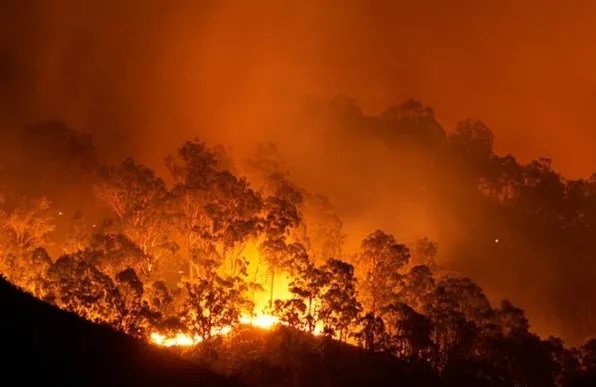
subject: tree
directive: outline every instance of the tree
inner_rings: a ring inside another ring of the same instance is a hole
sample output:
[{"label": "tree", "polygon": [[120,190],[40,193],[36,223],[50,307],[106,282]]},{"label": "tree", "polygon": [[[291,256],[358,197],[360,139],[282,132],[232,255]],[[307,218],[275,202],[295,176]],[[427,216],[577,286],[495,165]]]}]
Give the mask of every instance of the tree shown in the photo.
[{"label": "tree", "polygon": [[535,216],[542,220],[554,223],[558,223],[560,214],[564,209],[565,185],[560,175],[553,170],[551,166],[551,160],[546,158],[541,158],[531,162],[523,168],[523,172],[524,184],[520,187],[521,191],[517,201],[519,209]]},{"label": "tree", "polygon": [[303,200],[300,206],[300,211],[302,215],[301,229],[302,233],[300,238],[308,249],[311,258],[315,264],[324,264],[324,261],[330,257],[341,256],[345,237],[343,230],[343,223],[337,214],[329,199],[324,196],[302,192]]},{"label": "tree", "polygon": [[106,233],[93,234],[91,244],[85,250],[77,252],[73,255],[81,259],[86,261],[114,279],[118,273],[130,268],[134,269],[135,273],[139,273],[143,277],[147,278],[150,273],[150,264],[152,261],[152,257],[144,253],[142,249],[126,236],[124,234]]},{"label": "tree", "polygon": [[472,322],[467,320],[465,316],[466,311],[463,305],[460,305],[457,293],[452,291],[450,287],[442,284],[436,287],[432,297],[432,303],[429,307],[429,316],[434,327],[432,338],[437,351],[435,360],[437,367],[442,368],[446,367],[450,362],[457,361],[466,360],[468,354],[472,353],[472,349],[477,336],[476,326]]},{"label": "tree", "polygon": [[429,307],[431,305],[433,293],[436,285],[432,272],[428,266],[418,265],[413,267],[401,278],[400,285],[400,289],[398,295],[398,299],[401,300],[410,306],[419,313],[428,313]]},{"label": "tree", "polygon": [[310,261],[306,248],[300,243],[296,243],[286,244],[284,237],[276,239],[266,239],[259,245],[259,251],[266,257],[269,271],[270,286],[269,290],[270,294],[270,305],[273,306],[274,298],[274,293],[275,275],[281,272],[285,272],[299,277],[308,272],[308,268]]},{"label": "tree", "polygon": [[511,154],[504,156],[498,156],[494,155],[491,160],[489,169],[487,168],[480,179],[480,187],[483,193],[490,198],[494,199],[503,204],[508,203],[518,197],[524,182],[524,175],[523,166],[519,164]]},{"label": "tree", "polygon": [[45,249],[50,245],[50,236],[55,227],[53,219],[50,213],[50,202],[44,199],[35,200],[31,199],[26,199],[16,207],[7,212],[0,210],[0,273],[17,285],[38,296],[42,286],[40,281],[46,268],[51,261]]},{"label": "tree", "polygon": [[237,257],[228,252],[244,244],[252,236],[256,234],[259,224],[259,213],[261,209],[261,198],[250,188],[245,178],[238,178],[229,171],[222,168],[215,153],[202,143],[195,141],[186,143],[178,149],[177,157],[168,158],[167,165],[176,183],[173,191],[182,221],[181,230],[186,240],[186,249],[189,260],[189,273],[191,281],[203,265],[221,264],[226,257],[230,254],[231,268],[233,272],[233,263]]},{"label": "tree", "polygon": [[154,281],[144,294],[144,299],[148,302],[149,306],[163,315],[167,315],[169,311],[169,307],[173,301],[173,296],[170,290],[167,285],[164,281]]},{"label": "tree", "polygon": [[312,333],[314,332],[319,318],[320,299],[322,291],[328,286],[330,279],[328,274],[323,270],[316,267],[310,262],[306,262],[302,269],[296,271],[292,281],[289,286],[289,290],[293,297],[289,300],[284,301],[280,300],[275,300],[275,314],[279,316],[282,321],[293,327]]},{"label": "tree", "polygon": [[356,280],[354,276],[354,267],[350,264],[337,259],[330,258],[321,270],[329,277],[328,284],[320,297],[320,307],[318,315],[324,326],[324,333],[331,337],[336,337],[341,341],[346,341],[350,329],[354,327],[362,308],[356,297]]},{"label": "tree", "polygon": [[374,314],[378,313],[380,309],[392,302],[392,298],[397,291],[401,276],[400,271],[408,262],[410,258],[410,254],[409,249],[405,245],[397,243],[393,236],[382,231],[377,230],[366,237],[362,243],[360,258],[360,264],[365,274],[365,279],[363,283],[363,289],[368,299],[367,305],[369,310]]},{"label": "tree", "polygon": [[[99,176],[95,191],[99,199],[107,205],[117,217],[120,231],[138,245],[146,255],[151,256],[158,262],[164,253],[174,251],[178,247],[170,238],[170,230],[173,220],[173,216],[170,204],[172,197],[163,180],[155,175],[154,171],[140,164],[129,158],[116,167],[104,167],[100,169]],[[150,272],[153,266],[153,261],[148,268]]]},{"label": "tree", "polygon": [[370,312],[360,318],[360,327],[353,335],[360,344],[368,351],[373,352],[390,351],[389,336],[386,331],[385,325],[383,320],[380,316],[376,316]]},{"label": "tree", "polygon": [[448,135],[448,141],[452,154],[462,161],[461,167],[465,167],[467,171],[472,170],[475,176],[479,176],[488,164],[493,154],[493,150],[494,136],[492,132],[482,121],[467,119],[457,124],[454,132]]},{"label": "tree", "polygon": [[[427,148],[437,147],[445,141],[445,133],[443,129],[436,119],[433,109],[424,105],[419,101],[413,99],[409,99],[398,106],[391,107],[381,114],[381,118],[386,124],[387,129],[384,137],[388,142],[394,146],[403,145],[406,137],[418,145]],[[411,142],[406,143],[411,145]]]},{"label": "tree", "polygon": [[579,356],[581,367],[584,372],[596,373],[596,339],[592,339],[583,344],[579,349]]},{"label": "tree", "polygon": [[280,154],[277,146],[273,142],[258,143],[253,155],[245,163],[252,181],[257,181],[257,187],[266,184],[265,181],[271,176],[278,174],[284,174],[287,166],[285,161]]},{"label": "tree", "polygon": [[46,275],[47,271],[51,265],[52,261],[46,250],[40,247],[33,251],[24,253],[20,255],[10,252],[4,255],[0,263],[0,271],[8,280],[37,297],[43,297],[47,286]]},{"label": "tree", "polygon": [[109,277],[90,264],[71,256],[66,255],[61,257],[49,268],[47,276],[49,284],[47,299],[55,303],[60,307],[73,312],[91,321],[107,324],[115,327],[119,326],[122,316],[123,304],[119,293]]},{"label": "tree", "polygon": [[178,293],[172,292],[164,281],[155,281],[150,286],[145,286],[143,297],[143,304],[145,307],[149,325],[166,335],[173,335],[186,329],[180,320],[177,314],[179,304],[184,302],[182,292],[178,289]]},{"label": "tree", "polygon": [[38,199],[30,199],[28,198],[11,210],[6,212],[0,210],[0,223],[3,233],[2,241],[4,251],[23,252],[32,251],[49,243],[49,236],[55,227],[51,213],[51,204],[46,198]]},{"label": "tree", "polygon": [[500,326],[502,327],[502,331],[505,336],[516,334],[523,334],[528,333],[529,327],[529,322],[525,315],[525,313],[522,309],[515,307],[509,300],[503,300],[500,307],[497,311],[497,315],[500,321]]},{"label": "tree", "polygon": [[302,195],[295,186],[286,180],[285,176],[277,174],[268,177],[265,191],[267,195],[264,200],[263,217],[262,223],[263,231],[259,250],[267,261],[270,278],[270,304],[273,306],[275,277],[278,272],[287,268],[295,257],[300,262],[304,261],[304,256],[308,256],[304,245],[300,243],[290,243],[288,240],[292,229],[299,226],[302,218],[298,207],[302,201]]},{"label": "tree", "polygon": [[496,317],[488,299],[480,287],[469,278],[445,277],[436,285],[442,297],[449,299],[454,311],[462,315],[467,321],[471,321],[478,327],[483,327],[494,323]]},{"label": "tree", "polygon": [[556,386],[564,386],[577,378],[580,372],[580,361],[575,350],[565,348],[563,340],[559,338],[550,336],[547,340],[543,341],[546,351],[550,353],[551,357],[554,362],[553,369],[553,376]]},{"label": "tree", "polygon": [[428,267],[431,269],[435,269],[437,265],[436,261],[436,257],[438,252],[438,248],[437,244],[426,237],[425,237],[418,240],[413,251],[412,261],[414,261],[419,265],[423,265]]},{"label": "tree", "polygon": [[232,282],[223,279],[214,273],[210,279],[199,278],[192,283],[188,282],[185,283],[186,296],[180,312],[180,319],[191,333],[198,335],[205,341],[210,341],[213,335],[232,326],[238,322],[242,309],[249,309],[249,303],[243,298],[241,289],[235,288]]},{"label": "tree", "polygon": [[128,268],[116,275],[116,279],[117,289],[121,297],[123,304],[122,330],[134,336],[142,336],[148,327],[148,318],[149,311],[148,306],[143,301],[143,297],[144,289],[143,284],[139,279],[133,269]]},{"label": "tree", "polygon": [[560,367],[548,349],[548,345],[537,336],[533,334],[517,332],[507,338],[507,357],[516,360],[507,362],[509,375],[517,384],[532,387],[552,387],[556,386],[556,380],[558,371]]},{"label": "tree", "polygon": [[264,220],[264,232],[267,239],[275,239],[284,238],[288,236],[291,229],[297,227],[300,223],[302,219],[299,207],[303,200],[303,195],[294,185],[287,180],[286,176],[279,174],[275,174],[267,177],[267,184],[264,189],[265,193],[264,208],[265,219]]},{"label": "tree", "polygon": [[63,254],[72,254],[85,249],[91,242],[93,235],[101,231],[96,224],[92,224],[86,220],[81,211],[77,211],[69,221],[66,233],[61,243],[60,243]]},{"label": "tree", "polygon": [[433,326],[429,318],[417,312],[405,303],[399,302],[385,307],[383,313],[384,319],[388,322],[391,346],[393,351],[397,356],[405,358],[419,358],[429,361],[432,353],[433,343],[431,337]]}]

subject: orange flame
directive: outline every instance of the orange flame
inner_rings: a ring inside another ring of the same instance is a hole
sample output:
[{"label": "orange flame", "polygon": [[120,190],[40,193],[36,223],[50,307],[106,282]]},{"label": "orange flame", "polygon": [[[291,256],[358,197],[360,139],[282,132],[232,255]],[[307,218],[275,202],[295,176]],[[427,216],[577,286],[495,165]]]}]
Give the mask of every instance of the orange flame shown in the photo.
[{"label": "orange flame", "polygon": [[[185,346],[187,347],[196,345],[205,340],[202,337],[198,335],[193,336],[187,333],[181,332],[176,333],[174,336],[167,336],[158,332],[153,332],[150,336],[150,341],[154,344],[166,347]],[[267,314],[260,314],[258,315],[241,315],[238,321],[240,325],[248,325],[260,329],[269,330],[281,325],[287,326],[287,323],[280,321],[279,317]],[[230,333],[233,329],[233,327],[228,325],[221,328],[213,328],[211,335],[214,336],[224,336]],[[319,336],[322,332],[322,328],[317,325],[312,333],[315,336]]]},{"label": "orange flame", "polygon": [[[204,341],[203,337],[182,332],[178,332],[172,336],[167,336],[158,332],[154,332],[150,334],[150,341],[154,344],[165,347],[186,346],[194,346]],[[286,325],[278,317],[271,315],[264,314],[255,316],[244,315],[239,318],[239,324],[244,325],[249,325],[258,328],[268,330],[280,325]],[[224,336],[230,333],[234,327],[231,326],[225,326],[221,328],[214,328],[211,333],[212,336]]]}]

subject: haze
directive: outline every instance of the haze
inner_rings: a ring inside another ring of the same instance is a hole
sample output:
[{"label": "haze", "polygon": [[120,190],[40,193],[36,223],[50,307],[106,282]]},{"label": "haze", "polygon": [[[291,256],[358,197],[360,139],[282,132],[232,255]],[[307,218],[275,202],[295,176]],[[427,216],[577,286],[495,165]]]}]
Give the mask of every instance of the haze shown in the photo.
[{"label": "haze", "polygon": [[[412,96],[435,108],[440,121],[449,129],[459,120],[469,116],[483,119],[496,134],[497,151],[513,153],[524,160],[548,155],[565,175],[584,176],[596,169],[596,159],[589,145],[596,139],[596,122],[590,111],[595,98],[596,56],[592,44],[595,33],[590,16],[596,12],[594,1],[578,0],[563,8],[561,1],[401,1],[303,1],[297,2],[249,1],[143,1],[5,1],[1,1],[3,106],[20,121],[57,116],[79,128],[92,130],[105,144],[109,135],[131,140],[142,154],[154,154],[153,146],[170,145],[190,134],[208,135],[218,140],[241,142],[253,140],[255,131],[275,130],[287,134],[276,120],[294,106],[293,99],[308,96],[332,97],[339,94],[355,98],[367,111],[377,111]],[[166,134],[172,140],[156,142]]]}]

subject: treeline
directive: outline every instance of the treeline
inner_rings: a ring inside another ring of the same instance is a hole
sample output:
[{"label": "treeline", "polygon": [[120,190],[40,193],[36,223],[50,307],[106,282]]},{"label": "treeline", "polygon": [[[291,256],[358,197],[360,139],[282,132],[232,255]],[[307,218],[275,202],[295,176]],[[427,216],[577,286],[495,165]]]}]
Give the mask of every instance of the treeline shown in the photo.
[{"label": "treeline", "polygon": [[[144,165],[130,159],[113,166],[103,166],[90,138],[57,123],[44,123],[14,131],[13,152],[7,148],[1,164],[1,271],[9,280],[45,300],[92,320],[145,339],[150,332],[198,334],[209,343],[217,329],[236,324],[242,314],[271,313],[293,328],[360,345],[369,351],[387,353],[414,363],[428,363],[447,380],[494,386],[563,386],[596,371],[596,341],[591,341],[577,348],[566,348],[560,338],[543,339],[532,333],[524,311],[505,300],[495,309],[477,284],[468,278],[445,275],[436,262],[438,245],[424,237],[410,247],[386,231],[376,230],[365,237],[358,252],[345,252],[342,223],[327,199],[294,184],[281,170],[272,148],[263,147],[247,165],[235,165],[221,149],[193,140],[181,145],[174,156],[167,158],[168,182]],[[366,117],[349,105],[333,111],[358,136],[380,138],[387,147],[395,149],[413,143],[433,160],[427,167],[456,171],[457,184],[430,186],[448,199],[466,196],[471,209],[483,208],[487,223],[494,216],[525,228],[529,235],[558,248],[587,235],[595,216],[596,181],[566,181],[543,160],[522,166],[511,157],[499,157],[492,152],[492,134],[482,123],[468,120],[447,136],[435,122],[431,110],[411,101],[379,117]],[[463,210],[458,216],[477,225],[478,218]],[[505,235],[489,229],[481,232],[494,244],[494,235]],[[592,250],[575,245],[574,255],[588,255]],[[258,297],[266,297],[265,310],[255,310]],[[291,279],[283,290],[276,279],[283,275]],[[246,253],[252,246],[259,252],[254,257]],[[487,248],[470,243],[469,250]],[[243,174],[251,173],[250,184]]]}]

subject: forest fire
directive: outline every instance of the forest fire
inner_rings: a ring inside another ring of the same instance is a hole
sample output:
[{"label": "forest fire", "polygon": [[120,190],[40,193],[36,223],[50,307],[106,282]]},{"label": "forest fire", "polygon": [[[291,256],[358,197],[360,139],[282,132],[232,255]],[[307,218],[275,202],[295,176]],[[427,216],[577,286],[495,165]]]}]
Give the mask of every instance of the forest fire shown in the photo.
[{"label": "forest fire", "polygon": [[[157,332],[152,332],[149,337],[151,343],[159,346],[168,347],[187,347],[196,345],[201,343],[205,340],[201,336],[180,332],[173,335],[167,335]],[[274,328],[279,325],[288,326],[287,322],[281,321],[279,317],[267,314],[261,314],[253,316],[243,315],[238,320],[239,325],[251,326],[258,329],[269,330]],[[213,329],[210,336],[226,336],[234,330],[234,325],[228,325],[221,328]],[[321,326],[316,326],[311,333],[314,336],[319,336],[322,331]]]},{"label": "forest fire", "polygon": [[[344,244],[343,223],[328,200],[294,184],[268,154],[255,156],[254,185],[228,165],[224,153],[197,141],[185,142],[167,162],[170,184],[149,168],[129,159],[118,165],[101,167],[92,161],[93,150],[77,134],[64,127],[30,128],[21,137],[34,136],[44,150],[56,148],[51,158],[66,157],[61,164],[34,160],[32,172],[51,164],[50,169],[22,184],[12,180],[18,173],[6,175],[0,205],[0,273],[17,286],[62,309],[162,347],[189,347],[202,343],[219,343],[218,337],[230,335],[243,326],[269,331],[281,326],[302,337],[321,335],[330,340],[358,345],[372,352],[385,352],[397,358],[424,360],[437,370],[443,370],[456,352],[481,363],[485,356],[502,356],[485,347],[487,342],[505,342],[502,347],[515,348],[533,345],[534,351],[550,351],[542,358],[569,357],[569,350],[556,342],[544,341],[530,331],[525,312],[506,301],[494,308],[480,287],[470,279],[446,274],[436,263],[437,244],[425,237],[406,245],[390,233],[378,229],[364,236],[359,246],[348,251]],[[102,209],[86,218],[63,198],[64,187],[80,190],[86,208]],[[491,229],[484,248],[494,251],[494,243],[505,244]],[[546,166],[528,166],[534,176]],[[30,180],[41,183],[29,193]],[[76,171],[76,166],[93,166],[91,170]],[[72,154],[62,149],[82,148]],[[79,173],[79,183],[71,181]],[[81,158],[77,163],[67,157]]]}]

